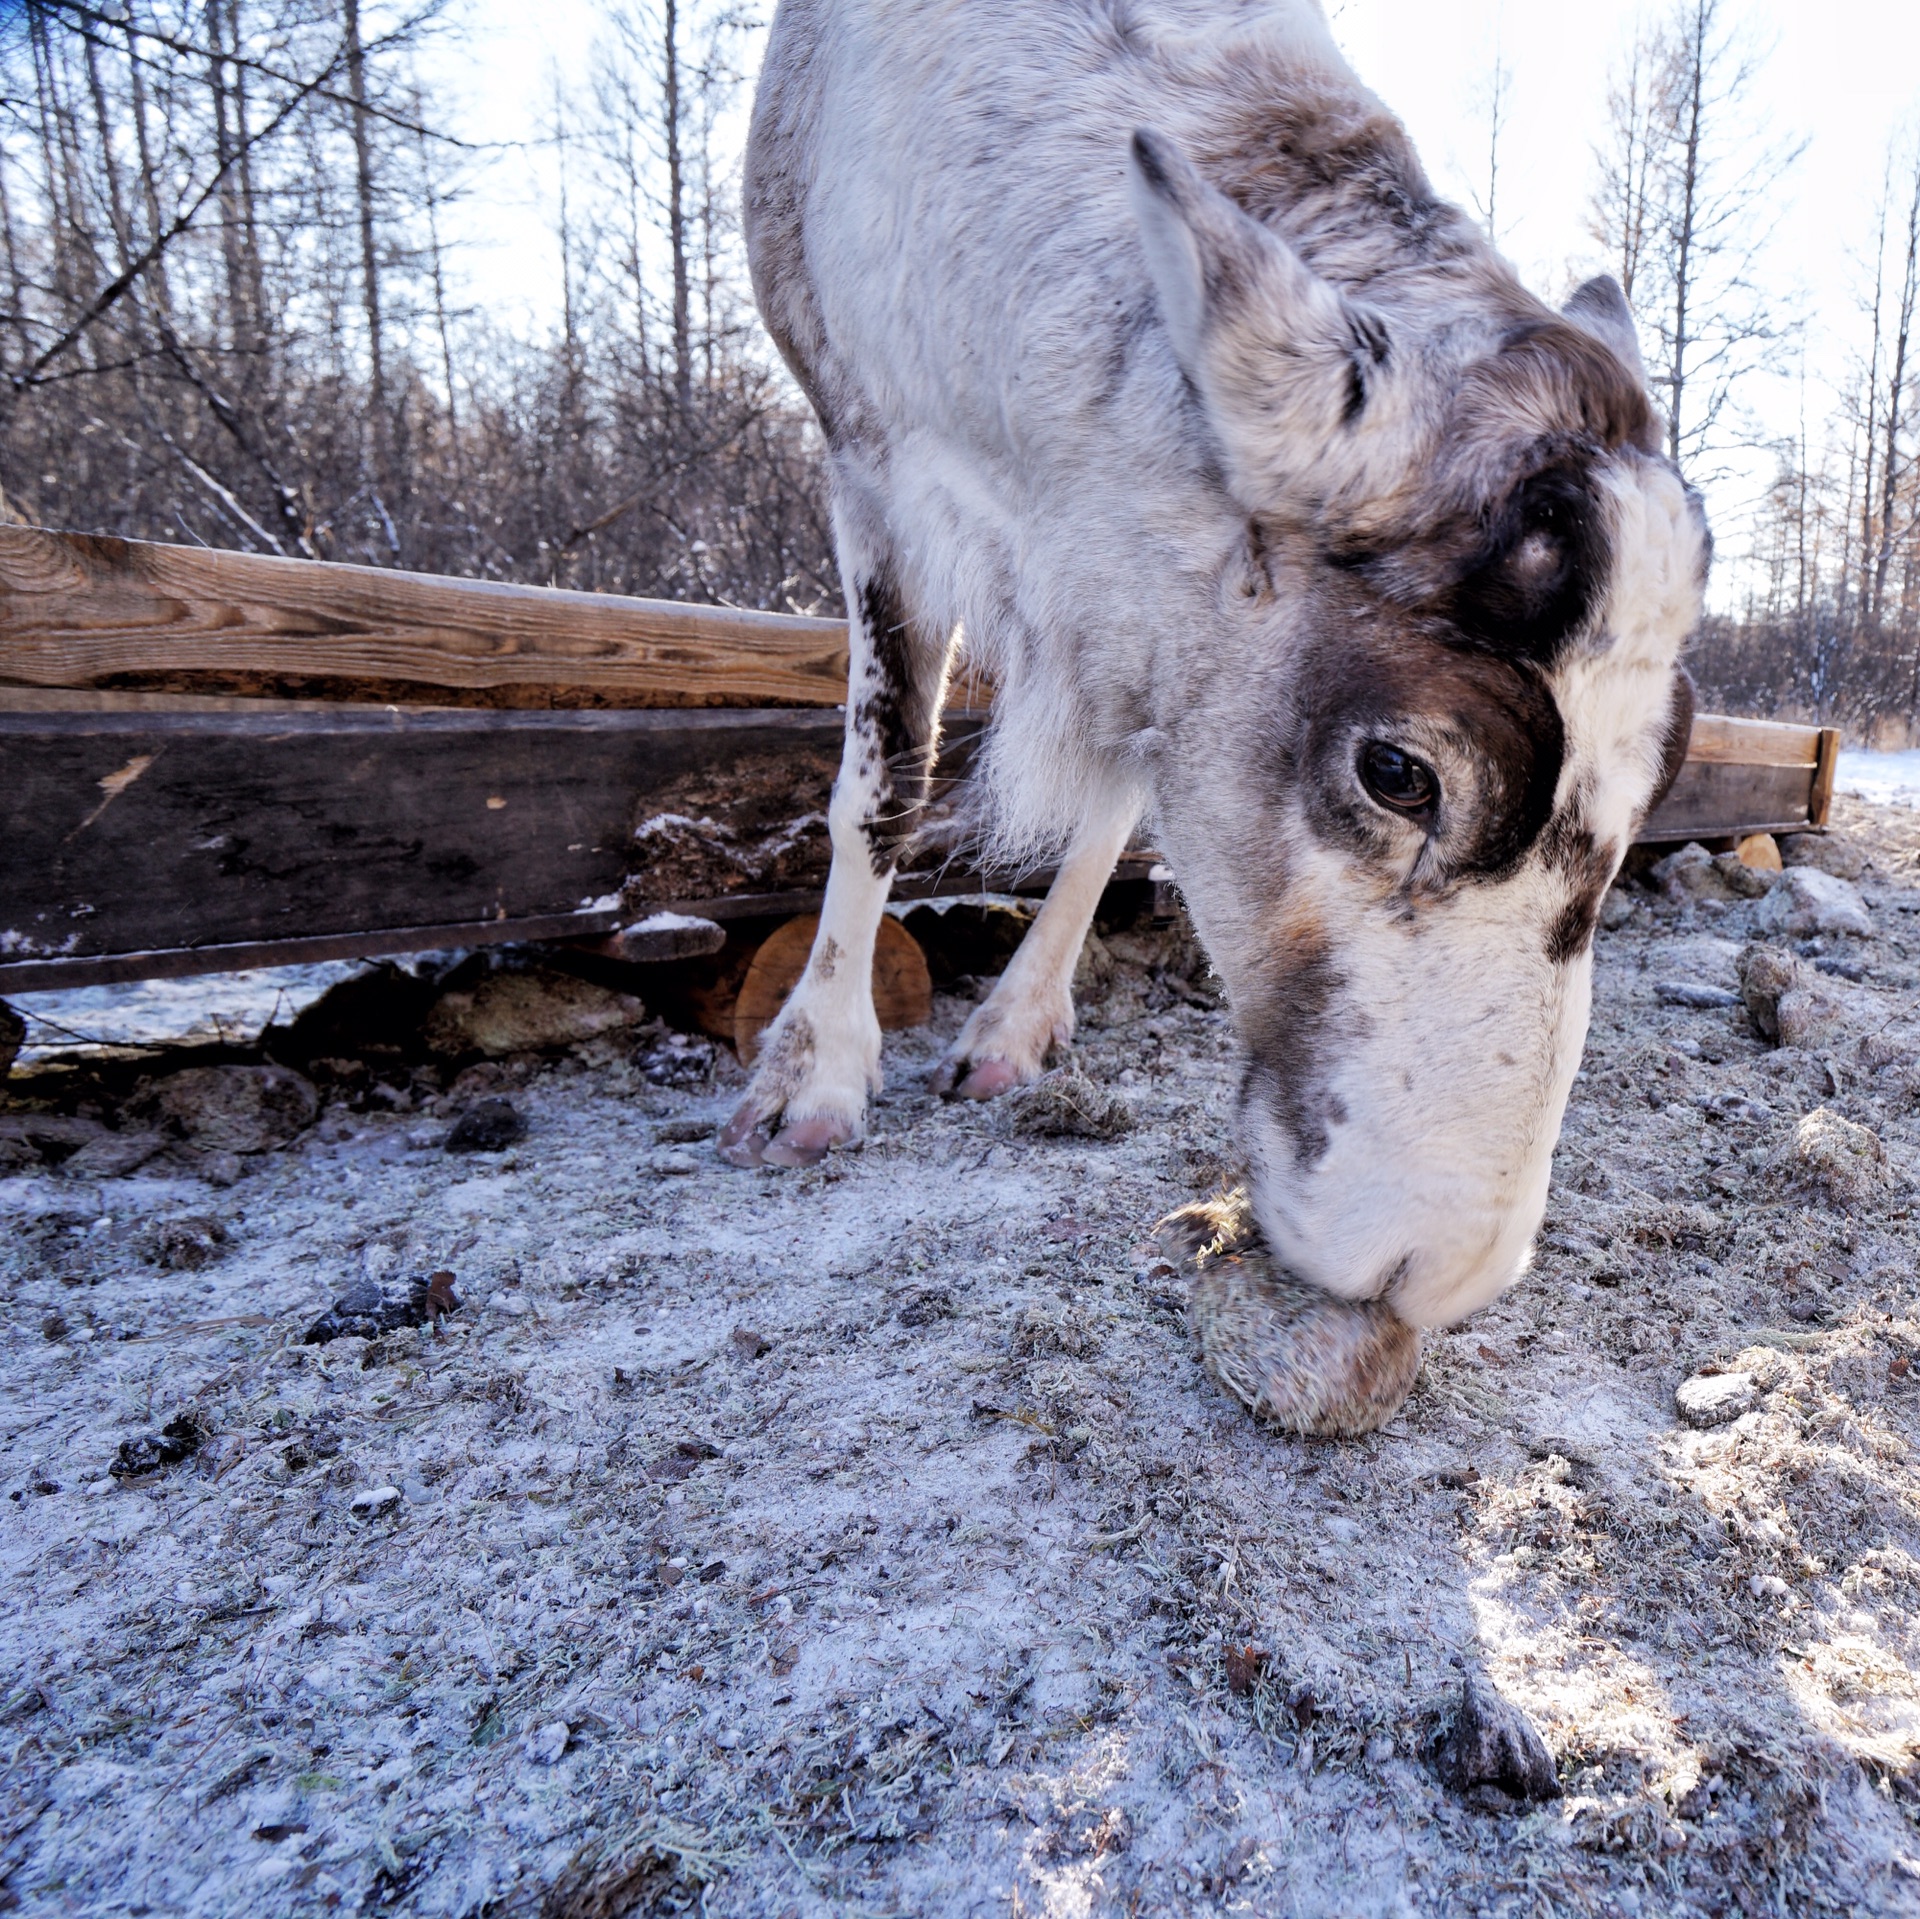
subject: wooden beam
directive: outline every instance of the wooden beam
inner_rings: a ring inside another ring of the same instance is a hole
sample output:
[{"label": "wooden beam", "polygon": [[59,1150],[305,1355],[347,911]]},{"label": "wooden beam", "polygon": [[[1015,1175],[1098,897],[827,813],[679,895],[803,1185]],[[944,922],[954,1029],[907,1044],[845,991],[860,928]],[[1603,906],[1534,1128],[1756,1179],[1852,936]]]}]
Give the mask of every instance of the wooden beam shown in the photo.
[{"label": "wooden beam", "polygon": [[1642,844],[1737,836],[1757,832],[1806,832],[1813,823],[1811,805],[1815,766],[1751,764],[1688,759],[1669,794],[1648,820],[1638,837]]},{"label": "wooden beam", "polygon": [[829,851],[822,814],[841,740],[835,711],[483,712],[341,706],[314,712],[0,714],[0,964],[377,934],[393,929],[543,919],[616,898],[636,866],[660,889],[624,915],[629,921],[674,898],[823,883]]},{"label": "wooden beam", "polygon": [[178,978],[251,969],[434,952],[492,944],[548,942],[616,937],[621,915],[617,912],[579,912],[522,920],[468,922],[386,929],[377,932],[198,946],[77,958],[0,962],[0,992],[24,993],[123,983],[152,978]]},{"label": "wooden beam", "polygon": [[1841,730],[1834,728],[1822,728],[1819,734],[1819,742],[1809,810],[1812,825],[1823,830],[1828,823],[1842,738]]},{"label": "wooden beam", "polygon": [[1822,730],[1814,726],[1696,714],[1688,744],[1688,762],[1813,768],[1818,760]]},{"label": "wooden beam", "polygon": [[0,683],[31,687],[347,698],[378,702],[525,707],[832,706],[846,698],[847,646],[845,622],[396,572],[0,526]]}]

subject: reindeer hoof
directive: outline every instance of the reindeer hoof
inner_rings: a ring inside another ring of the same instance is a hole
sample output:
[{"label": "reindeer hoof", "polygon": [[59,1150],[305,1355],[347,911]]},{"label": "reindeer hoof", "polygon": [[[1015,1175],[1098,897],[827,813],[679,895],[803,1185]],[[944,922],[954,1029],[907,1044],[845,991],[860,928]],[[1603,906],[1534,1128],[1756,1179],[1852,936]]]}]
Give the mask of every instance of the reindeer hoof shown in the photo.
[{"label": "reindeer hoof", "polygon": [[1420,1360],[1419,1334],[1381,1301],[1347,1301],[1295,1279],[1276,1266],[1255,1225],[1243,1190],[1178,1210],[1160,1223],[1160,1239],[1169,1259],[1189,1264],[1195,1276],[1187,1313],[1207,1371],[1258,1417],[1288,1431],[1324,1437],[1354,1437],[1379,1428],[1401,1407],[1412,1387]]},{"label": "reindeer hoof", "polygon": [[843,1119],[818,1117],[788,1123],[775,1133],[774,1120],[749,1101],[739,1107],[717,1140],[717,1155],[728,1164],[750,1168],[765,1165],[792,1168],[817,1164],[833,1147],[846,1144],[854,1137],[855,1128]]},{"label": "reindeer hoof", "polygon": [[989,1058],[974,1064],[959,1083],[951,1087],[949,1096],[957,1099],[983,1101],[999,1097],[1024,1083],[1024,1077],[1016,1066],[1005,1060]]},{"label": "reindeer hoof", "polygon": [[786,1167],[802,1167],[818,1163],[834,1147],[848,1143],[853,1138],[853,1130],[845,1121],[828,1117],[817,1117],[786,1124],[764,1149],[763,1163]]}]

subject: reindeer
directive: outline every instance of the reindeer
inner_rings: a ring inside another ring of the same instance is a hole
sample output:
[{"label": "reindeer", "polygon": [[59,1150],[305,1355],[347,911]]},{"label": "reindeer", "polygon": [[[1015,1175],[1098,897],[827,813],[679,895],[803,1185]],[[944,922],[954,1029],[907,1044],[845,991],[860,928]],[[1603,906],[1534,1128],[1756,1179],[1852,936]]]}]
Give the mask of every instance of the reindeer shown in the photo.
[{"label": "reindeer", "polygon": [[1627,305],[1612,279],[1588,281],[1558,313],[1526,291],[1474,222],[1435,195],[1403,129],[1346,65],[1314,0],[781,0],[747,150],[746,228],[759,307],[823,426],[852,658],[844,753],[831,801],[832,868],[816,943],[719,1148],[735,1163],[798,1166],[858,1137],[881,1051],[869,990],[873,942],[897,859],[924,806],[947,673],[959,647],[998,687],[980,770],[1000,859],[1058,858],[1058,875],[1022,947],[936,1071],[939,1091],[984,1100],[1033,1080],[1072,1031],[1071,971],[1113,862],[1145,814],[1227,993],[1244,1059],[1237,1110],[1253,1220],[1291,1281],[1422,1328],[1454,1322],[1495,1296],[1525,1265],[1588,1019],[1595,914],[1632,838],[1684,758],[1693,698],[1677,654],[1698,616],[1710,547],[1699,502],[1664,455]]}]

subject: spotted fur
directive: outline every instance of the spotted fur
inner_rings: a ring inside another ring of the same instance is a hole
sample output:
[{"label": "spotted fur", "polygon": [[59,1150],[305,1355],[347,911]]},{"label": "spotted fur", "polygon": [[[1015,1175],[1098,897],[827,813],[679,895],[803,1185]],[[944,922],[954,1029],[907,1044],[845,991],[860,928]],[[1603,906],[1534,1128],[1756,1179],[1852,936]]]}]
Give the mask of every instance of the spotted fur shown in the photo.
[{"label": "spotted fur", "polygon": [[[830,814],[836,858],[821,927],[841,962],[810,967],[782,1018],[812,1035],[805,1072],[761,1070],[727,1138],[737,1157],[805,1157],[857,1132],[879,1045],[863,983],[893,861],[922,804],[941,688],[956,645],[999,687],[980,769],[992,848],[1007,859],[1065,858],[1037,928],[940,1073],[947,1090],[985,1095],[1035,1075],[1073,1022],[1067,982],[1103,876],[1143,808],[1230,993],[1247,1064],[1239,1109],[1252,1215],[1288,1282],[1383,1306],[1411,1327],[1459,1318],[1523,1266],[1587,1020],[1592,928],[1606,884],[1683,747],[1687,697],[1675,661],[1699,608],[1709,549],[1697,502],[1665,459],[1625,303],[1611,281],[1589,283],[1558,313],[1528,293],[1471,220],[1436,195],[1399,121],[1349,71],[1314,0],[781,0],[754,113],[744,210],[758,301],[825,429],[853,652],[846,748]],[[1438,796],[1415,817],[1383,803],[1362,778],[1368,744],[1385,742],[1432,768]]]}]

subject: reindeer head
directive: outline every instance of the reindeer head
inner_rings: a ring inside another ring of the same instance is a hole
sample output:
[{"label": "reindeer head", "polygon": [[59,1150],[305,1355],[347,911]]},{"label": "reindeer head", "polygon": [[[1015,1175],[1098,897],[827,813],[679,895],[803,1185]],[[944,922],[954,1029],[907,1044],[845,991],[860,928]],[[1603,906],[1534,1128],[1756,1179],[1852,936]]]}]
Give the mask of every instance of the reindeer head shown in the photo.
[{"label": "reindeer head", "polygon": [[1693,703],[1677,654],[1698,616],[1710,545],[1697,500],[1663,456],[1626,305],[1613,281],[1590,282],[1559,315],[1529,298],[1482,242],[1427,243],[1413,270],[1375,275],[1365,301],[1316,273],[1276,230],[1245,213],[1162,142],[1142,134],[1133,145],[1133,195],[1163,320],[1224,495],[1222,527],[1242,526],[1221,569],[1218,621],[1192,638],[1179,693],[1157,725],[1159,827],[1231,1000],[1246,1059],[1240,1112],[1255,1212],[1276,1255],[1299,1276],[1346,1298],[1383,1298],[1414,1324],[1444,1324],[1483,1304],[1520,1270],[1545,1205],[1550,1161],[1587,1028],[1595,915],[1636,828],[1679,770]]}]

